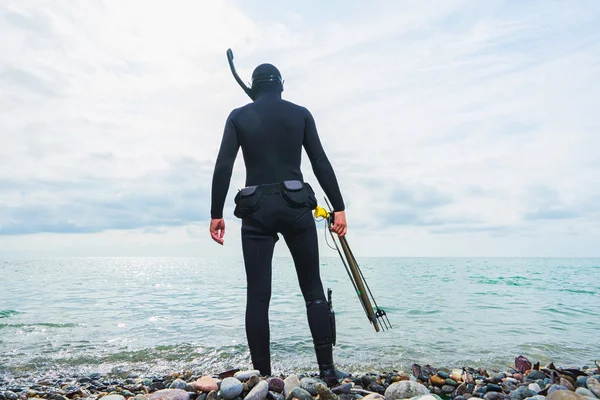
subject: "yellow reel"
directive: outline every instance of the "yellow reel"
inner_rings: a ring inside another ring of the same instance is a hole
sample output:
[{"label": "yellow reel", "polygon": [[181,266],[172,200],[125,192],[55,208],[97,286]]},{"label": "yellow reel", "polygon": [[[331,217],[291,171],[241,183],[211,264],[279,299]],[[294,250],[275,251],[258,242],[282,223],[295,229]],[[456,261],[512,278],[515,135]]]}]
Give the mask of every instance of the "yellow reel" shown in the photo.
[{"label": "yellow reel", "polygon": [[326,210],[323,208],[319,206],[317,206],[314,211],[314,214],[315,218],[324,217],[322,218],[329,219],[330,215],[330,213]]}]

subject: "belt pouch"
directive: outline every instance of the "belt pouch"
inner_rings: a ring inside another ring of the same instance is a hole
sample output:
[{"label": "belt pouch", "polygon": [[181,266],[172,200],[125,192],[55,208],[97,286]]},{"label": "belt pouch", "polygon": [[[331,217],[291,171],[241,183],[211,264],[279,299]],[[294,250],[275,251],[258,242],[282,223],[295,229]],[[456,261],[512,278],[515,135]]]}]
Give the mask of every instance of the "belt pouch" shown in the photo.
[{"label": "belt pouch", "polygon": [[238,218],[243,218],[253,213],[260,208],[262,201],[262,190],[259,186],[253,185],[254,186],[249,186],[239,190],[234,199],[236,206],[234,210],[234,215]]},{"label": "belt pouch", "polygon": [[305,183],[297,180],[282,181],[282,190],[281,195],[284,201],[289,207],[296,208],[301,208],[308,207],[313,210],[317,204],[316,198],[312,189],[308,183]]}]

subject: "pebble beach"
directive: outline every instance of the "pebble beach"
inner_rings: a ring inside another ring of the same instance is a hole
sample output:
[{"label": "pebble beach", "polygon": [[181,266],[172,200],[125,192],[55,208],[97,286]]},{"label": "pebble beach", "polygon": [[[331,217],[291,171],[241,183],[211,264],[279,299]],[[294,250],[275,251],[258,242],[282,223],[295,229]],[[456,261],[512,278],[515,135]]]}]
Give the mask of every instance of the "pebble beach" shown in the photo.
[{"label": "pebble beach", "polygon": [[292,373],[285,375],[263,377],[258,371],[235,369],[210,373],[204,372],[183,371],[160,376],[144,376],[116,371],[106,374],[94,373],[78,376],[55,376],[35,377],[30,375],[16,376],[9,379],[0,376],[0,400],[16,400],[39,399],[61,400],[85,398],[111,400],[320,400],[397,400],[401,399],[438,400],[466,400],[473,397],[489,400],[594,400],[600,399],[600,362],[596,361],[595,365],[583,365],[579,367],[554,365],[552,362],[543,366],[530,362],[525,356],[517,356],[513,366],[508,366],[503,372],[471,367],[448,368],[413,364],[409,370],[371,371],[355,374],[338,371],[339,385],[329,388],[321,381],[316,373]]}]

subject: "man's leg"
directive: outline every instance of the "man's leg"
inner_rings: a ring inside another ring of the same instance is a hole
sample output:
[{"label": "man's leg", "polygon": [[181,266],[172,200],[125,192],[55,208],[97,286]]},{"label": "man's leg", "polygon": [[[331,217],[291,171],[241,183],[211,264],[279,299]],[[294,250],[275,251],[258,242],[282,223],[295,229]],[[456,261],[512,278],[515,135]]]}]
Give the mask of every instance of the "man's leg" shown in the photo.
[{"label": "man's leg", "polygon": [[313,340],[317,360],[321,373],[321,378],[325,379],[330,386],[337,384],[334,371],[332,350],[333,342],[333,331],[330,320],[329,309],[320,277],[318,243],[316,225],[311,213],[307,211],[287,230],[282,233],[293,258],[300,286],[307,308],[307,317]]},{"label": "man's leg", "polygon": [[245,321],[246,333],[253,365],[264,376],[271,375],[270,356],[270,335],[268,313],[271,294],[272,260],[275,242],[274,236],[265,232],[261,225],[254,220],[243,221],[242,230],[242,245],[247,281],[247,297]]}]

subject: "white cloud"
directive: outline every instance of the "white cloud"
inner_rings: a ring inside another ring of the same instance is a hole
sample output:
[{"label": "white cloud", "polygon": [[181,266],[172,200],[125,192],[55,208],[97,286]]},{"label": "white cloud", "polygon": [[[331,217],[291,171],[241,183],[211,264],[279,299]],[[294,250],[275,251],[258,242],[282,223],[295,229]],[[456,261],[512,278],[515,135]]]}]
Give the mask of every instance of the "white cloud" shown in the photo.
[{"label": "white cloud", "polygon": [[[239,73],[247,81],[255,65],[269,61],[279,66],[286,81],[285,97],[311,109],[348,204],[349,240],[366,255],[598,255],[600,180],[597,158],[599,118],[597,112],[600,33],[594,21],[600,8],[594,1],[571,8],[559,3],[534,2],[510,7],[501,2],[442,1],[435,3],[383,2],[364,9],[305,4],[284,7],[275,2],[258,8],[247,2],[88,2],[14,2],[0,7],[0,104],[4,112],[0,118],[0,254],[39,253],[91,254],[239,254],[239,225],[232,215],[232,193],[244,183],[243,162],[239,153],[226,207],[228,228],[226,248],[216,247],[207,234],[211,174],[225,119],[231,109],[248,101],[229,73],[224,50],[233,48]],[[323,197],[305,156],[303,163],[306,177]]]}]

